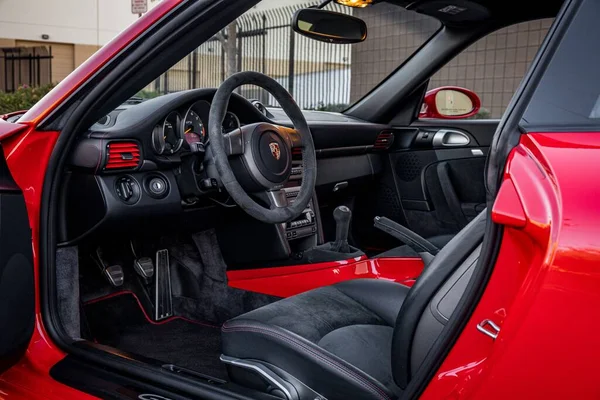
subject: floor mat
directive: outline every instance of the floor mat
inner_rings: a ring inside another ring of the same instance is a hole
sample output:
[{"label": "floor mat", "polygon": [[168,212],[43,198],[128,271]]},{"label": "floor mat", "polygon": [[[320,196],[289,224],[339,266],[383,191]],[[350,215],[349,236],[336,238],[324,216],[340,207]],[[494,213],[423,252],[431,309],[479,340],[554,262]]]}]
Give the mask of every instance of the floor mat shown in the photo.
[{"label": "floor mat", "polygon": [[177,318],[161,323],[151,323],[146,317],[133,294],[125,293],[120,295],[99,301],[86,304],[84,308],[87,325],[92,336],[98,343],[111,346],[121,350],[190,369],[216,378],[227,379],[225,365],[218,360],[221,353],[220,332],[220,326],[199,323]]}]

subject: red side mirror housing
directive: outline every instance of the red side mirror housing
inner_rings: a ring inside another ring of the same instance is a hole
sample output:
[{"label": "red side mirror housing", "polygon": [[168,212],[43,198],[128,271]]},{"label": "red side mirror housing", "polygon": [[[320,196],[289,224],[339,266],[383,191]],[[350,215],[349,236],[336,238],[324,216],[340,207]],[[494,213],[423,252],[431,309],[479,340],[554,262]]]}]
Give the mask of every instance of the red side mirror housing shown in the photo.
[{"label": "red side mirror housing", "polygon": [[481,101],[475,92],[465,88],[453,86],[445,86],[430,90],[426,93],[421,111],[418,118],[455,119],[462,119],[471,117],[477,114],[481,107]]}]

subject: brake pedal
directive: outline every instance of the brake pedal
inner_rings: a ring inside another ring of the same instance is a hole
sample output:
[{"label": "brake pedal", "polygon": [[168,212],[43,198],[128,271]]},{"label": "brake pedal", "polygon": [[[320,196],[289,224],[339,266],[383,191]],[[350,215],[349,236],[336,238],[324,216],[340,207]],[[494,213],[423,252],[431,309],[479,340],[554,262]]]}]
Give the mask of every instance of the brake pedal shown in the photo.
[{"label": "brake pedal", "polygon": [[137,273],[143,278],[147,279],[151,278],[154,274],[155,269],[153,261],[150,257],[141,257],[141,258],[134,260],[134,268]]},{"label": "brake pedal", "polygon": [[115,287],[119,287],[123,285],[124,281],[124,275],[122,267],[119,265],[114,265],[105,268],[104,273],[108,280],[111,285]]},{"label": "brake pedal", "polygon": [[156,252],[155,277],[155,320],[161,320],[173,316],[172,296],[170,270],[169,254],[167,249],[163,249]]}]

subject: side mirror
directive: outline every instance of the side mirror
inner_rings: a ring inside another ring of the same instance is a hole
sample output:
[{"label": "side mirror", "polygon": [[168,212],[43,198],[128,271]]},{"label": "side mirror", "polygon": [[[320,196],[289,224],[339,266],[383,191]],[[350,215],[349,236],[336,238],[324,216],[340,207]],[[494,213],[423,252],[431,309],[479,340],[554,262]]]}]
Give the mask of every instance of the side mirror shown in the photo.
[{"label": "side mirror", "polygon": [[299,9],[293,16],[292,27],[295,32],[310,38],[330,43],[343,44],[357,43],[365,40],[367,36],[367,27],[365,22],[358,18],[344,14],[315,8]]},{"label": "side mirror", "polygon": [[472,91],[464,88],[451,86],[441,87],[431,90],[426,93],[421,111],[418,118],[458,119],[463,119],[473,116],[478,113],[481,107],[481,102],[478,96]]}]

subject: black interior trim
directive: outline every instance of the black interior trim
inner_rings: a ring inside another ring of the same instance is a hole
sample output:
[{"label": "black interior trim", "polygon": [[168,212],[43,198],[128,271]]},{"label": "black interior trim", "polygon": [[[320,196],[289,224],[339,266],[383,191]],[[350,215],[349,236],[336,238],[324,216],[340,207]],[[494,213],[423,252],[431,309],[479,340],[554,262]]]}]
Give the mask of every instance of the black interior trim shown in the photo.
[{"label": "black interior trim", "polygon": [[0,146],[0,242],[2,246],[0,253],[0,296],[2,300],[0,307],[0,374],[18,362],[26,351],[35,327],[35,288],[33,258],[33,253],[31,243],[31,231],[24,197],[21,190],[15,182],[6,161],[2,148]]},{"label": "black interior trim", "polygon": [[[232,399],[249,400],[254,399],[265,400],[273,398],[259,392],[247,389],[232,383],[220,384],[216,381],[206,380],[206,383],[199,384],[199,377],[180,373],[153,360],[130,354],[87,341],[81,341],[73,346],[89,355],[103,358],[111,362],[113,369],[107,369],[100,364],[89,361],[89,357],[84,358],[70,354],[51,368],[50,375],[53,379],[82,391],[104,398],[131,399],[138,399],[139,394],[150,393],[173,399],[205,398],[216,399]],[[178,384],[173,384],[174,379]]]}]

